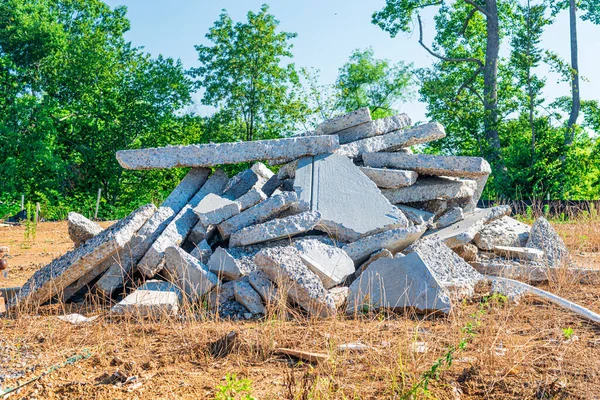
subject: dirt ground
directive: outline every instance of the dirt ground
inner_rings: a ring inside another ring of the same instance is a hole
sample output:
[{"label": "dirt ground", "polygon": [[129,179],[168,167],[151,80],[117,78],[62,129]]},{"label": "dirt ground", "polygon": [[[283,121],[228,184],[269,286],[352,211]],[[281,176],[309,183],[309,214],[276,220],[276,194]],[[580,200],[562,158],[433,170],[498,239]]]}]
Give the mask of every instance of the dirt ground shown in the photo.
[{"label": "dirt ground", "polygon": [[[0,320],[0,392],[49,371],[47,375],[11,394],[9,398],[44,399],[87,398],[104,399],[127,398],[247,399],[246,393],[257,399],[380,399],[419,398],[459,399],[600,399],[600,328],[550,304],[528,297],[515,306],[497,298],[486,298],[486,287],[481,287],[479,297],[456,306],[448,318],[380,314],[356,319],[337,318],[319,321],[301,318],[287,321],[272,315],[260,321],[238,323],[208,320],[197,310],[187,310],[182,318],[158,321],[116,320],[108,315],[106,306],[72,304],[45,306],[35,314],[11,316]],[[0,278],[0,288],[22,285],[35,270],[72,248],[65,222],[39,224],[34,240],[25,240],[25,227],[0,227],[0,245],[9,245],[12,256],[8,279]],[[576,223],[556,225],[579,265],[590,268],[600,268],[600,221],[580,221]],[[562,279],[541,287],[600,313],[600,285],[585,285]],[[317,364],[298,362],[276,352],[279,347],[322,353],[327,359]],[[92,322],[76,325],[59,320],[58,316],[70,312],[99,317]],[[216,352],[213,343],[232,331],[239,333],[233,346],[226,351]],[[365,348],[361,352],[337,350],[338,344],[361,343]],[[428,371],[433,373],[425,389],[423,377]],[[225,379],[228,374],[235,374],[236,378]]]}]

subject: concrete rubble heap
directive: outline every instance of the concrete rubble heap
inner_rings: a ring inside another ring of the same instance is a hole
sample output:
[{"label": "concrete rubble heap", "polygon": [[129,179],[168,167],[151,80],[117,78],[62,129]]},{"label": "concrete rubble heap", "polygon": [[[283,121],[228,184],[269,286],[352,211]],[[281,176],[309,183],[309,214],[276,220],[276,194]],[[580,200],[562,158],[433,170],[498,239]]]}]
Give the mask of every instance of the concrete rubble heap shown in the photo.
[{"label": "concrete rubble heap", "polygon": [[[507,205],[484,209],[476,207],[491,170],[483,158],[416,154],[409,147],[444,138],[444,127],[434,122],[414,126],[405,114],[373,120],[367,107],[322,123],[315,130],[282,139],[118,151],[117,158],[123,168],[141,170],[160,168],[193,167],[188,174],[159,208],[147,204],[106,229],[78,214],[69,213],[69,233],[75,248],[38,271],[11,301],[8,306],[41,304],[56,299],[79,301],[89,292],[114,301],[113,315],[175,316],[187,310],[207,310],[223,318],[242,319],[263,317],[271,307],[286,305],[312,317],[331,317],[339,311],[350,315],[384,309],[410,309],[418,312],[447,314],[457,302],[473,295],[484,274],[513,277],[517,274],[539,277],[552,269],[571,265],[565,245],[544,218],[537,221],[533,228],[509,217],[511,210]],[[251,167],[231,176],[215,166],[252,163]]]}]

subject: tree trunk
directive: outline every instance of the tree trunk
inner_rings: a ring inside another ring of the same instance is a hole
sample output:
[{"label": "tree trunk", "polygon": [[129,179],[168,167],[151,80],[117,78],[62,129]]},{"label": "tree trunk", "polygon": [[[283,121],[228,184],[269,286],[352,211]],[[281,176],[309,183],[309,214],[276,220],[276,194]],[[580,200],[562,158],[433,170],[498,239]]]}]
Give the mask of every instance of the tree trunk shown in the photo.
[{"label": "tree trunk", "polygon": [[484,70],[484,97],[483,95],[485,113],[484,120],[485,135],[490,148],[491,161],[499,167],[502,168],[500,149],[500,141],[498,131],[498,108],[497,85],[498,60],[500,44],[499,29],[499,22],[497,4],[497,0],[486,0],[486,10],[488,14],[486,17],[487,40]]},{"label": "tree trunk", "polygon": [[567,131],[565,137],[565,145],[570,146],[574,140],[574,125],[576,124],[580,109],[579,75],[578,60],[577,20],[575,0],[570,0],[569,12],[570,14],[570,35],[571,57],[571,75],[572,97],[572,106],[569,118]]}]

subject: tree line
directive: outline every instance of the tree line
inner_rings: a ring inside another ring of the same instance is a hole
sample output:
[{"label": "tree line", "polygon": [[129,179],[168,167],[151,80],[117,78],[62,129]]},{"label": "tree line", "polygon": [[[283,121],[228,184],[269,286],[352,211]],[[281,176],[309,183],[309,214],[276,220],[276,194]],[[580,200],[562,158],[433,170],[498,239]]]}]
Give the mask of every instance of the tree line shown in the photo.
[{"label": "tree line", "polygon": [[[356,49],[339,69],[336,81],[323,85],[317,69],[295,66],[291,46],[297,34],[279,30],[279,22],[266,5],[247,14],[245,21],[233,21],[225,10],[206,34],[209,44],[196,46],[199,63],[186,71],[179,60],[146,54],[123,37],[130,28],[125,7],[111,8],[99,0],[0,0],[0,209],[0,218],[18,210],[21,194],[31,201],[40,202],[46,218],[62,218],[71,209],[89,214],[94,207],[97,189],[102,189],[101,218],[116,218],[147,201],[161,202],[187,171],[178,169],[136,172],[123,170],[114,159],[116,150],[182,144],[278,138],[313,128],[324,119],[368,105],[375,119],[393,115],[400,103],[417,97],[427,105],[427,117],[446,126],[448,138],[415,150],[424,152],[484,156],[492,163],[494,173],[484,197],[529,198],[549,195],[558,199],[595,199],[599,196],[598,143],[596,135],[600,130],[600,108],[597,101],[580,99],[576,28],[578,18],[600,24],[600,7],[594,0],[515,3],[507,0],[459,0],[453,1],[387,0],[384,8],[373,13],[373,23],[393,36],[416,29],[422,49],[438,59],[431,67],[416,69],[408,62],[393,63],[376,57],[372,49]],[[561,11],[570,13],[572,53],[569,63],[541,45],[541,35]],[[548,64],[571,84],[572,92],[554,100],[543,97],[546,78],[535,73],[542,63]],[[435,37],[426,39],[422,27],[421,9],[435,7]],[[205,118],[192,112],[192,96],[200,90],[202,103],[215,109],[213,114]],[[227,172],[234,173],[243,166],[229,166]],[[502,56],[500,48],[510,49]]]}]

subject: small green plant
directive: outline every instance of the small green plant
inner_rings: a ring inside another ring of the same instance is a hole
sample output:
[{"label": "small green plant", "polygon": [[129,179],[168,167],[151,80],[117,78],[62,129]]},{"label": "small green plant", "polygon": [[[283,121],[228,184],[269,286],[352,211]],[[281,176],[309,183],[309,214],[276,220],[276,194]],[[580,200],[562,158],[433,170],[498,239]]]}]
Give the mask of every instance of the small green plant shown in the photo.
[{"label": "small green plant", "polygon": [[550,207],[547,203],[543,208],[543,212],[546,218],[547,218],[550,212]]},{"label": "small green plant", "polygon": [[526,209],[526,213],[527,219],[532,220],[533,218],[533,210],[531,206],[527,206]]},{"label": "small green plant", "polygon": [[32,212],[32,206],[29,201],[27,204],[27,215],[24,221],[25,226],[24,237],[24,248],[30,248],[36,236],[37,226],[37,222]]},{"label": "small green plant", "polygon": [[563,328],[562,330],[563,336],[565,339],[566,340],[570,340],[574,333],[573,329],[570,327],[566,328]]},{"label": "small green plant", "polygon": [[215,396],[215,400],[257,400],[250,394],[252,393],[251,380],[243,378],[239,378],[234,374],[226,374],[226,383],[217,387],[217,392]]}]

